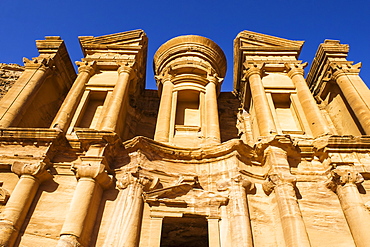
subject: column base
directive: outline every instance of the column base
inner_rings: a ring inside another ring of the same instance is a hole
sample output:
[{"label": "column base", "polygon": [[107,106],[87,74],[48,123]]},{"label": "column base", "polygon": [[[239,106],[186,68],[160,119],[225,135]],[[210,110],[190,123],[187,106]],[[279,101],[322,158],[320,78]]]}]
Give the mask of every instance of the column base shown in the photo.
[{"label": "column base", "polygon": [[17,230],[10,222],[4,221],[0,221],[0,246],[3,246],[10,247],[13,245],[16,238],[16,234]]},{"label": "column base", "polygon": [[57,247],[83,247],[83,245],[79,242],[77,237],[73,235],[63,235],[59,238],[61,239],[58,241]]}]

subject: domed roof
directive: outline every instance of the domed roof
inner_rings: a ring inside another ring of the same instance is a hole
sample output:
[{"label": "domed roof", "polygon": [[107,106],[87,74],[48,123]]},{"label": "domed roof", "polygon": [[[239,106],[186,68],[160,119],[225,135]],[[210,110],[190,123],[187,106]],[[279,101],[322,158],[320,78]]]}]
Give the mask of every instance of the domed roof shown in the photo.
[{"label": "domed roof", "polygon": [[213,41],[207,38],[201,36],[195,35],[185,35],[183,36],[179,36],[171,39],[158,48],[154,56],[154,69],[156,74],[159,74],[162,69],[162,66],[168,62],[175,54],[182,54],[186,55],[190,51],[193,53],[199,53],[203,55],[202,57],[207,60],[213,67],[216,71],[220,77],[224,77],[226,73],[226,58],[221,48]]}]

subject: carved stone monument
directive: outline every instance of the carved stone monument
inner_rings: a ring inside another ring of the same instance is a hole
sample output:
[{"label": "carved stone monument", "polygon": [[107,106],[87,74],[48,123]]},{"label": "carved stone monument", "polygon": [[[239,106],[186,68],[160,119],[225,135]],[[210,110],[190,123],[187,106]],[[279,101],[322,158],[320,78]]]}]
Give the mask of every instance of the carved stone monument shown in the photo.
[{"label": "carved stone monument", "polygon": [[248,31],[240,32],[234,41],[234,92],[221,92],[226,72],[226,58],[221,48],[210,39],[194,35],[178,36],[164,43],[157,51],[152,59],[158,90],[145,89],[146,68],[148,39],[142,29],[97,37],[89,36],[79,37],[84,57],[76,63],[78,70],[77,75],[61,37],[52,36],[36,42],[40,55],[31,59],[24,59],[25,67],[0,64],[4,83],[0,105],[0,246],[71,247],[83,246],[126,247],[172,247],[177,246],[200,247],[225,247],[370,246],[370,211],[370,91],[359,76],[361,64],[347,61],[348,46],[334,40],[326,40],[319,47],[306,77],[304,69],[308,64],[297,59],[304,43]]}]

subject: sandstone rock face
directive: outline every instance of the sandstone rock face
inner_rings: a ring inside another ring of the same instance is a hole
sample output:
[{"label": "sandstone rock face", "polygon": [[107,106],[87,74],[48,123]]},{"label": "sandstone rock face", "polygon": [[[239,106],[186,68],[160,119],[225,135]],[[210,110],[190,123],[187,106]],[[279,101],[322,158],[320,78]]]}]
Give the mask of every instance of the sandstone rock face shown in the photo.
[{"label": "sandstone rock face", "polygon": [[17,80],[20,76],[24,70],[24,67],[16,64],[8,64],[0,63],[0,98],[2,98],[9,90]]},{"label": "sandstone rock face", "polygon": [[149,247],[198,246],[225,247],[368,246],[370,242],[370,195],[370,100],[369,90],[359,76],[360,65],[346,60],[348,46],[334,40],[326,40],[319,48],[306,79],[303,68],[308,64],[298,60],[303,43],[248,31],[239,32],[234,42],[234,92],[219,92],[226,70],[226,59],[220,47],[210,39],[194,35],[176,37],[163,44],[154,55],[154,74],[159,90],[145,89],[148,38],[142,29],[97,37],[89,36],[79,37],[84,57],[78,63],[78,74],[74,69],[63,41],[58,36],[50,36],[36,42],[40,56],[24,60],[25,66],[1,64],[1,81],[4,85],[0,108],[0,246],[59,246],[108,246]]}]

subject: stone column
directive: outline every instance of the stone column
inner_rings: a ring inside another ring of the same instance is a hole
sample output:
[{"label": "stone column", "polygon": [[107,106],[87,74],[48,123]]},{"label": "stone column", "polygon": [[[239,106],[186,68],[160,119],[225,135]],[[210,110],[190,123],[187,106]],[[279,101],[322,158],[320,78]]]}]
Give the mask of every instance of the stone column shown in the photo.
[{"label": "stone column", "polygon": [[219,224],[219,220],[221,220],[217,217],[207,217],[208,225],[208,233],[209,247],[220,247],[220,237]]},{"label": "stone column", "polygon": [[355,243],[357,247],[362,247],[369,246],[370,240],[370,236],[369,232],[370,226],[370,217],[369,212],[364,203],[360,195],[358,190],[357,185],[364,181],[363,177],[357,172],[355,172],[353,168],[343,168],[339,167],[339,168],[333,170],[331,180],[327,185],[331,189],[337,194],[343,211],[348,224]]},{"label": "stone column", "polygon": [[263,188],[266,194],[268,195],[274,192],[277,203],[285,241],[286,247],[294,247],[298,246],[303,247],[307,247],[311,246],[299,206],[295,191],[295,186],[296,178],[290,173],[289,164],[287,160],[287,155],[285,151],[279,148],[271,146],[265,150],[266,163],[272,167],[268,182],[263,184]]},{"label": "stone column", "polygon": [[207,133],[206,138],[206,143],[214,143],[216,144],[221,142],[220,133],[217,98],[217,92],[216,88],[218,83],[218,78],[215,76],[210,76],[209,74],[208,78],[207,78],[209,82],[206,86],[205,100],[205,104],[206,110],[205,108],[206,118],[206,125],[207,125],[206,129]]},{"label": "stone column", "polygon": [[[51,62],[50,60],[36,58],[31,61],[25,58],[25,70],[19,79],[18,78],[17,84],[22,85],[21,89],[15,86],[12,88],[15,88],[7,93],[8,97],[5,95],[1,102],[5,102],[7,109],[2,109],[4,112],[2,116],[0,116],[0,127],[4,128],[9,127],[13,125],[17,119],[23,112],[31,98],[33,98],[48,75],[50,71],[50,67],[49,66]],[[18,90],[18,92],[15,92],[12,90]]]},{"label": "stone column", "polygon": [[66,131],[81,98],[86,84],[94,73],[96,69],[96,62],[76,62],[77,65],[79,65],[78,72],[79,72],[77,77],[65,99],[50,127],[53,128],[58,128],[64,131]]},{"label": "stone column", "polygon": [[310,126],[312,132],[315,138],[322,135],[330,134],[329,128],[325,120],[320,111],[316,102],[313,97],[303,76],[304,72],[303,68],[305,67],[307,63],[303,64],[291,64],[287,65],[289,69],[288,75],[292,80],[296,87],[298,97]]},{"label": "stone column", "polygon": [[138,246],[140,234],[143,209],[144,204],[143,197],[143,191],[150,189],[152,179],[138,174],[139,173],[126,173],[118,181],[117,186],[120,190],[113,213],[112,218],[107,236],[103,246],[108,247],[108,246],[115,247],[127,247]]},{"label": "stone column", "polygon": [[148,239],[149,245],[147,246],[154,247],[160,247],[161,237],[162,227],[163,221],[163,217],[159,217],[151,216],[150,221],[150,226],[149,241]]},{"label": "stone column", "polygon": [[69,211],[67,213],[66,218],[61,231],[61,236],[57,246],[60,247],[67,247],[88,246],[91,236],[92,231],[94,227],[96,216],[99,206],[103,189],[109,188],[112,182],[112,181],[105,170],[105,166],[101,162],[103,158],[96,157],[95,163],[101,163],[98,165],[89,163],[73,165],[72,169],[73,169],[78,180],[76,188],[71,202]]},{"label": "stone column", "polygon": [[[345,64],[337,64],[330,64],[334,72],[331,79],[334,79],[340,88],[348,103],[351,108],[358,119],[363,129],[367,135],[370,135],[370,106],[366,104],[366,100],[370,101],[369,99],[364,99],[359,92],[357,88],[354,84],[351,78],[354,76],[358,77],[359,70],[360,64],[353,65]],[[347,69],[342,67],[347,66]]]},{"label": "stone column", "polygon": [[251,182],[245,179],[240,175],[230,180],[223,181],[219,183],[218,190],[221,191],[229,190],[229,201],[227,207],[228,217],[231,224],[230,228],[231,242],[232,240],[231,246],[240,247],[253,247],[253,236],[250,221],[249,210],[248,205],[247,194],[247,190],[250,190],[253,185]]},{"label": "stone column", "polygon": [[245,77],[249,82],[251,93],[256,115],[259,131],[261,136],[267,136],[271,134],[276,134],[277,132],[274,120],[262,82],[261,75],[262,71],[261,70],[263,65],[253,64],[244,64],[246,69],[245,73]]},{"label": "stone column", "polygon": [[161,78],[157,78],[157,80],[162,78],[163,82],[160,104],[157,119],[156,129],[155,131],[154,140],[160,142],[168,142],[169,140],[170,126],[171,118],[172,100],[173,88],[173,84],[171,81],[172,76],[168,74]]},{"label": "stone column", "polygon": [[23,224],[27,214],[36,194],[40,184],[44,181],[53,177],[46,171],[46,164],[42,162],[37,164],[28,164],[16,161],[12,166],[12,171],[17,174],[20,178],[13,191],[0,217],[0,246],[5,246],[9,247],[13,246],[16,239]]},{"label": "stone column", "polygon": [[116,129],[117,123],[120,116],[121,110],[125,101],[128,97],[128,92],[129,88],[130,78],[134,70],[129,66],[123,65],[118,68],[118,79],[113,91],[109,104],[105,112],[103,113],[104,115],[102,122],[100,126],[100,130],[106,131],[110,131],[114,132]]}]

